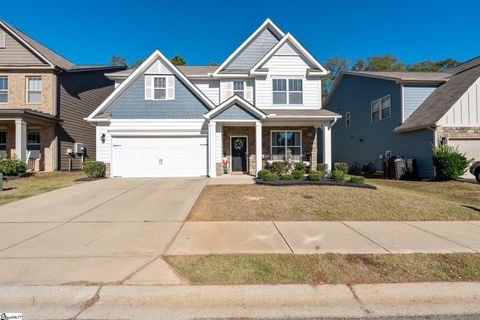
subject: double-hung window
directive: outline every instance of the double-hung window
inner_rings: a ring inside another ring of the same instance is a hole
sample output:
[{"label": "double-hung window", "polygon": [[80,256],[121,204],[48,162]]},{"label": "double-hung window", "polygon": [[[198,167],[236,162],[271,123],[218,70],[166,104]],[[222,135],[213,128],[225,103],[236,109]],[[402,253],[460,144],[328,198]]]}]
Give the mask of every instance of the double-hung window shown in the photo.
[{"label": "double-hung window", "polygon": [[41,103],[42,101],[42,96],[41,98],[42,90],[42,78],[40,77],[27,77],[27,103]]},{"label": "double-hung window", "polygon": [[145,100],[175,100],[175,77],[172,75],[145,75]]},{"label": "double-hung window", "polygon": [[2,154],[1,151],[6,151],[7,134],[6,129],[0,129],[0,155]]},{"label": "double-hung window", "polygon": [[32,151],[40,150],[41,148],[41,130],[39,129],[28,129],[27,132],[27,150]]},{"label": "double-hung window", "polygon": [[4,76],[0,77],[0,103],[7,103],[8,101],[8,77],[2,77]]},{"label": "double-hung window", "polygon": [[166,89],[167,91],[166,84],[166,77],[154,77],[153,79],[154,81],[153,82],[154,88],[153,86],[154,94],[154,100],[166,100]]},{"label": "double-hung window", "polygon": [[296,161],[301,161],[302,148],[301,141],[301,131],[271,131],[271,148],[272,160],[277,161],[285,161],[290,159]]},{"label": "double-hung window", "polygon": [[373,101],[372,100],[371,107],[371,121],[374,122],[379,121],[383,119],[389,118],[391,115],[391,99],[390,95],[389,95]]},{"label": "double-hung window", "polygon": [[234,80],[233,83],[233,94],[236,95],[241,96],[239,97],[245,98],[245,81],[238,80]]},{"label": "double-hung window", "polygon": [[272,79],[272,96],[273,104],[280,104],[303,105],[303,79]]}]

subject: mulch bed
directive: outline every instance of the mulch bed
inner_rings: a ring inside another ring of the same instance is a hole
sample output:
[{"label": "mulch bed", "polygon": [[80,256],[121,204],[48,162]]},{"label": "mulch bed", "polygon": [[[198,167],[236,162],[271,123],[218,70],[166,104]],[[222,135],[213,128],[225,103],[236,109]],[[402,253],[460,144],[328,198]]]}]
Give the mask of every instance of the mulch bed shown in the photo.
[{"label": "mulch bed", "polygon": [[88,177],[84,177],[82,178],[76,179],[75,182],[87,182],[100,180],[109,179],[106,177],[94,178]]},{"label": "mulch bed", "polygon": [[349,181],[342,182],[329,179],[323,179],[319,181],[301,180],[286,180],[266,181],[257,178],[253,180],[258,184],[273,186],[280,186],[303,185],[315,185],[336,186],[353,187],[358,188],[373,189],[377,189],[377,187],[369,184],[361,184],[353,183]]}]

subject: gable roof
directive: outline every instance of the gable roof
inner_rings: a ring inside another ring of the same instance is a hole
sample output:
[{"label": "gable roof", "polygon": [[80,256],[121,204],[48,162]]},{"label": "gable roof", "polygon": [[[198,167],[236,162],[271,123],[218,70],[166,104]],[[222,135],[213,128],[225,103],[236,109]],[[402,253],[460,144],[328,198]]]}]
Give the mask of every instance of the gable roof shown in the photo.
[{"label": "gable roof", "polygon": [[159,49],[156,49],[141,65],[132,72],[130,74],[96,109],[84,120],[91,121],[101,121],[106,119],[95,118],[99,115],[111,105],[131,84],[135,80],[139,77],[154,63],[158,60],[162,61],[195,95],[211,109],[215,108],[215,104],[201,91],[167,58],[161,53]]},{"label": "gable roof", "polygon": [[214,76],[218,76],[221,71],[237,56],[241,53],[243,49],[247,47],[261,32],[267,28],[276,35],[280,38],[284,36],[284,32],[280,28],[274,24],[272,20],[268,18],[263,22],[261,26],[254,31],[231,55],[219,66],[216,69],[213,73]]},{"label": "gable roof", "polygon": [[36,55],[52,68],[56,67],[66,71],[87,71],[99,69],[114,69],[125,68],[125,66],[99,65],[79,65],[72,62],[39,42],[2,19],[0,19],[0,25],[4,28],[19,41],[32,51]]},{"label": "gable roof", "polygon": [[328,71],[320,64],[320,62],[311,55],[309,51],[304,48],[295,38],[291,33],[287,33],[266,55],[251,68],[250,72],[252,73],[256,71],[257,69],[261,68],[263,64],[269,60],[280,48],[288,42],[290,44],[297,50],[312,64],[314,69],[320,70],[319,75],[327,75]]},{"label": "gable roof", "polygon": [[432,127],[442,118],[480,76],[480,57],[478,57],[447,71],[450,75],[449,80],[436,89],[410,116],[404,123],[397,127],[394,131],[399,132],[409,131]]},{"label": "gable roof", "polygon": [[249,102],[243,98],[237,95],[234,95],[228,99],[215,108],[205,114],[204,117],[206,119],[213,119],[217,115],[230,107],[234,105],[239,105],[258,117],[260,119],[265,119],[267,115],[262,111]]}]

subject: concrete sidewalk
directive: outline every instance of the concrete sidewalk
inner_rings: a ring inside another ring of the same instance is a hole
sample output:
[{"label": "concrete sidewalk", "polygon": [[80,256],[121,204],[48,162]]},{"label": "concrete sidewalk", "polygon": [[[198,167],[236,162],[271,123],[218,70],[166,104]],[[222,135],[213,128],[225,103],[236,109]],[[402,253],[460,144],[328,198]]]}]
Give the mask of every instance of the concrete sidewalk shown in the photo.
[{"label": "concrete sidewalk", "polygon": [[0,287],[0,300],[1,312],[22,312],[24,319],[146,319],[241,318],[269,319],[280,318],[350,318],[392,316],[412,316],[480,314],[480,283],[409,283],[411,284],[345,285],[286,285],[180,286],[16,286]]},{"label": "concrete sidewalk", "polygon": [[325,253],[435,253],[480,252],[480,222],[476,221],[404,222],[321,222],[313,221],[255,222],[251,221],[239,222],[185,222],[166,254],[173,255],[247,253],[300,253],[304,254]]}]

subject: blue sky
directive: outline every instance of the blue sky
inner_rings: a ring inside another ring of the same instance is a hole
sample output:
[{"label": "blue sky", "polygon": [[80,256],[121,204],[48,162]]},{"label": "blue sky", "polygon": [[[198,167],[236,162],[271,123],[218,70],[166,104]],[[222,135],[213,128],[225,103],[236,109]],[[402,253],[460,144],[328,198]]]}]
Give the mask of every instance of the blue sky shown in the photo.
[{"label": "blue sky", "polygon": [[345,1],[258,1],[153,1],[141,0],[129,1],[117,0],[35,1],[26,0],[22,1],[3,1],[0,17],[76,63],[108,63],[113,54],[126,57],[131,62],[149,55],[157,47],[169,57],[180,53],[190,65],[207,64],[213,61],[221,62],[255,30],[269,16],[284,32],[290,32],[311,52],[321,61],[336,56],[353,60],[379,54],[391,53],[408,63],[426,59],[442,59],[450,57],[464,61],[480,55],[480,26],[478,19],[480,1],[416,1],[412,0],[396,1],[383,0]]}]

